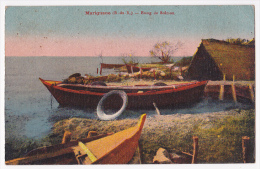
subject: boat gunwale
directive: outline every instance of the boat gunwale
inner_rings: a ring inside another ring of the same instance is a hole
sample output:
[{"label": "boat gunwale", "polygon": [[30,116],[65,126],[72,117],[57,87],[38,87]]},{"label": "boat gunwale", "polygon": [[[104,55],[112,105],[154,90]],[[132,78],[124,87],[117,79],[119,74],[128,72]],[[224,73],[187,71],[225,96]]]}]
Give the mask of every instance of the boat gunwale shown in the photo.
[{"label": "boat gunwale", "polygon": [[[124,88],[126,89],[141,90],[145,89],[149,89],[152,90],[147,92],[141,93],[127,93],[128,96],[147,96],[152,95],[165,94],[170,93],[177,92],[190,89],[207,84],[207,81],[200,81],[198,82],[194,82],[188,83],[183,85],[173,86],[169,88],[169,86],[151,86],[154,88],[143,88],[143,89],[136,87],[138,88],[136,88],[129,86],[125,86],[129,88]],[[44,84],[55,89],[56,89],[72,93],[85,94],[101,96],[105,94],[106,93],[92,92],[93,91],[77,90],[64,88],[47,82],[45,81],[52,81],[50,80],[44,80],[40,78],[39,78]],[[96,86],[93,88],[108,89],[112,89],[108,87],[110,86]],[[123,90],[122,86],[121,88],[119,87],[111,90]],[[170,89],[156,91],[157,88],[158,89],[166,89],[164,88],[168,88]],[[59,81],[54,81],[57,82]],[[154,89],[155,91],[153,91]]]}]

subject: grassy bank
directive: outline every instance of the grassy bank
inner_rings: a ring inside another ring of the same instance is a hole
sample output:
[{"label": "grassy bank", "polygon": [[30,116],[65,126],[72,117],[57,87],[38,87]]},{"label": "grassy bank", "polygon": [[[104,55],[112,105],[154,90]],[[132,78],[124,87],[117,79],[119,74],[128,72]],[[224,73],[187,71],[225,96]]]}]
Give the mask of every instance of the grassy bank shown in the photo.
[{"label": "grassy bank", "polygon": [[[255,124],[254,110],[233,110],[227,112],[197,115],[181,115],[175,118],[169,117],[157,118],[158,125],[157,127],[148,127],[144,128],[143,134],[141,138],[141,143],[143,146],[143,155],[146,163],[151,163],[154,155],[159,148],[162,147],[169,150],[176,149],[187,152],[192,153],[192,136],[199,136],[199,151],[198,158],[200,163],[242,163],[242,136],[249,136],[251,139],[251,153],[253,154],[254,141],[255,137],[255,132],[254,128]],[[250,162],[255,161],[251,155]],[[167,123],[164,121],[170,121]]]},{"label": "grassy bank", "polygon": [[[192,154],[192,136],[199,136],[199,144],[198,163],[242,163],[242,136],[250,136],[251,149],[250,151],[253,156],[255,141],[255,109],[246,110],[234,109],[232,110],[214,113],[192,114],[188,114],[156,115],[152,115],[148,117],[145,123],[140,140],[140,143],[142,147],[142,153],[143,163],[152,163],[153,158],[159,148],[162,147],[168,150],[176,149],[187,152]],[[93,119],[77,118],[69,118],[71,119],[62,120],[56,123],[53,127],[52,133],[44,139],[40,141],[26,140],[21,144],[21,140],[10,140],[6,145],[6,160],[20,157],[32,149],[46,145],[57,144],[61,142],[65,130],[72,131],[72,139],[85,138],[89,131],[96,131],[101,134],[102,133],[117,132],[128,128],[135,125],[138,121],[138,119],[126,119],[110,121],[102,121]],[[250,162],[254,162],[254,157],[250,156]],[[132,160],[133,164],[139,160]]]}]

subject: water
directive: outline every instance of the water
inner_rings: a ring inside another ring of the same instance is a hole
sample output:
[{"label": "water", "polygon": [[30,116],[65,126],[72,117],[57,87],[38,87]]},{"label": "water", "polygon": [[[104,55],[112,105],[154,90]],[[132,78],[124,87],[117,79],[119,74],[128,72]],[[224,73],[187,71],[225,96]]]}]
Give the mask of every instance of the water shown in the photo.
[{"label": "water", "polygon": [[[40,82],[39,77],[50,80],[61,80],[66,78],[73,73],[90,74],[95,76],[98,66],[99,68],[100,58],[98,57],[6,57],[5,62],[6,71],[5,82],[5,123],[6,139],[19,138],[23,137],[35,139],[42,138],[51,132],[52,125],[59,120],[74,117],[97,118],[95,111],[96,110],[86,109],[85,110],[60,107],[56,101],[42,83]],[[187,108],[171,110],[160,110],[162,114],[185,113],[194,113],[215,112],[238,107],[244,107],[245,105],[240,104],[236,105],[232,102],[223,102],[203,100],[203,101],[191,107]],[[146,111],[147,110],[133,111],[127,111],[125,111],[120,118],[138,118],[143,113],[147,113],[150,117],[156,114],[154,110]],[[117,57],[103,57],[103,63],[122,63],[122,59]],[[151,58],[147,57],[139,57],[138,59],[139,63],[151,63]],[[103,74],[111,73],[112,70],[103,70]]]},{"label": "water", "polygon": [[[59,106],[55,99],[52,99],[50,93],[40,81],[38,77],[51,80],[62,80],[74,73],[89,74],[95,76],[97,75],[97,69],[100,65],[101,59],[100,57],[6,57],[5,62],[6,71],[5,82],[5,113],[6,135],[7,138],[12,137],[21,137],[25,136],[31,138],[37,138],[45,136],[49,133],[54,122],[60,119],[72,117],[83,117],[96,118],[95,111],[93,110],[78,110],[66,108],[59,108]],[[123,63],[122,58],[116,57],[103,57],[103,63]],[[136,59],[141,63],[151,63],[151,58],[147,57],[140,57]],[[113,70],[103,70],[103,75],[113,73]]]}]

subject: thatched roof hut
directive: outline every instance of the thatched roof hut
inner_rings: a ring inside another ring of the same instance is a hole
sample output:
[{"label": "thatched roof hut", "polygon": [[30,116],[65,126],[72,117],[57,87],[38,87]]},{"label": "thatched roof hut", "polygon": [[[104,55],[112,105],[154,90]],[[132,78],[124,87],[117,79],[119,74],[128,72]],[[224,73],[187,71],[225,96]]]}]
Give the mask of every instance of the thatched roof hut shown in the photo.
[{"label": "thatched roof hut", "polygon": [[254,41],[250,41],[250,43],[244,44],[233,44],[225,41],[221,41],[213,39],[203,39],[197,51],[194,55],[190,66],[187,73],[188,78],[193,79],[200,80],[204,79],[205,80],[222,80],[225,74],[226,80],[232,80],[234,76],[236,80],[255,80],[255,50]]}]

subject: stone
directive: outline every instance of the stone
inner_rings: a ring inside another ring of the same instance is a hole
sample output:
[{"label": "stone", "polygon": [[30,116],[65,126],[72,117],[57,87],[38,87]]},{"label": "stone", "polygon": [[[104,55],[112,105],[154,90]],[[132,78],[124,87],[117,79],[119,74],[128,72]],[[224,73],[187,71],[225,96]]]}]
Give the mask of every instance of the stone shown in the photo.
[{"label": "stone", "polygon": [[156,156],[154,156],[153,161],[153,163],[158,164],[172,164],[172,160],[171,162],[169,154],[166,149],[162,148],[159,148],[156,154]]}]

